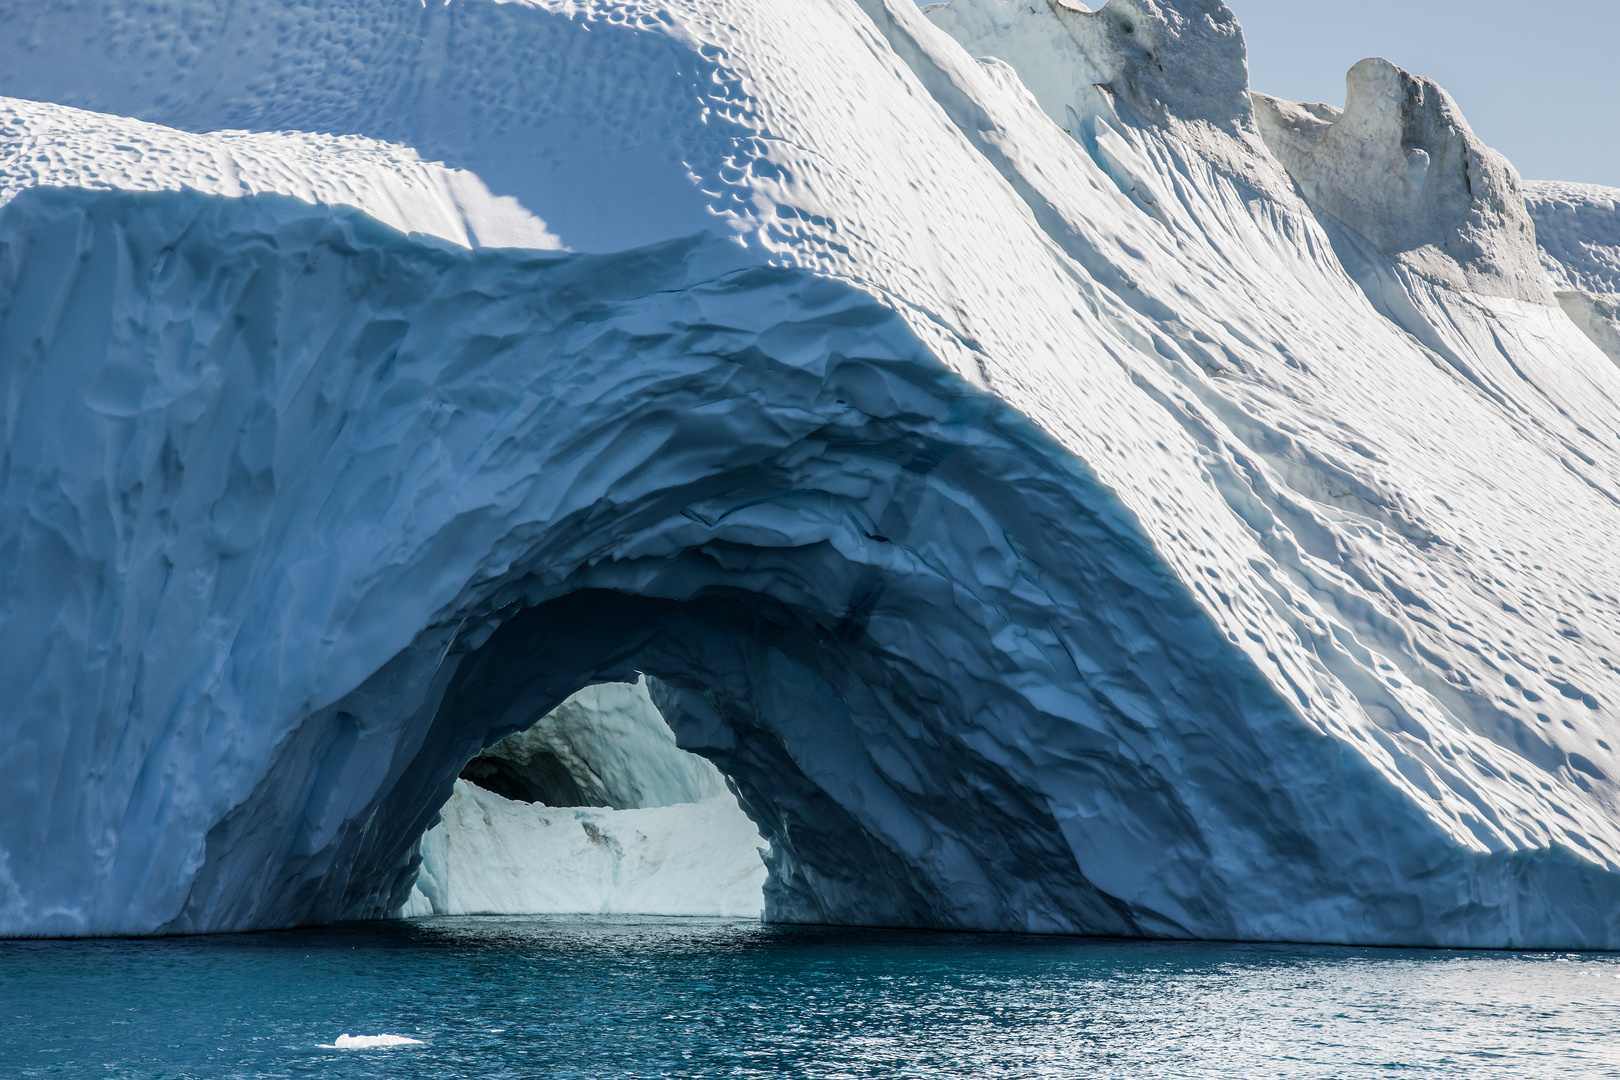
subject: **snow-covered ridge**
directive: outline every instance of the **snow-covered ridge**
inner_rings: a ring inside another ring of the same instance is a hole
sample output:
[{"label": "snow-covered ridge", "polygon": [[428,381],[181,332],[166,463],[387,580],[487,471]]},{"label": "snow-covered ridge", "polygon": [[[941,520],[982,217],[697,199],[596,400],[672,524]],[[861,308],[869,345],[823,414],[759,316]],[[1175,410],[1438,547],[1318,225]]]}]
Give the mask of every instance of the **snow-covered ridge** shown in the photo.
[{"label": "snow-covered ridge", "polygon": [[[1279,163],[1248,95],[1240,30],[1219,2],[1113,0],[1098,14],[1037,0],[916,10],[908,0],[397,4],[360,0],[300,6],[107,3],[31,7],[0,48],[0,94],[139,119],[141,138],[191,155],[285,139],[289,178],[235,188],[138,176],[117,144],[85,151],[68,190],[9,150],[0,227],[0,384],[7,389],[0,521],[0,747],[0,932],[62,934],[230,929],[385,914],[409,897],[419,841],[468,758],[590,683],[647,673],[679,743],[716,763],[769,843],[768,918],[1353,943],[1620,947],[1614,634],[1620,627],[1620,567],[1600,542],[1620,524],[1620,372],[1528,278],[1520,246],[1484,260],[1447,244],[1478,224],[1466,214],[1417,219],[1409,247],[1295,182],[1316,148]],[[464,173],[565,251],[483,248],[478,213],[383,193]],[[1493,186],[1496,237],[1523,235]],[[320,187],[333,160],[356,163],[361,178]]]},{"label": "snow-covered ridge", "polygon": [[331,136],[305,132],[224,131],[194,134],[118,116],[17,99],[0,99],[0,153],[11,165],[0,178],[0,205],[32,187],[67,187],[107,191],[197,191],[230,196],[266,193],[286,195],[311,203],[353,207],[394,228],[434,236],[465,246],[501,246],[553,249],[562,245],[512,197],[494,197],[475,174],[422,160],[414,150],[352,135]]}]

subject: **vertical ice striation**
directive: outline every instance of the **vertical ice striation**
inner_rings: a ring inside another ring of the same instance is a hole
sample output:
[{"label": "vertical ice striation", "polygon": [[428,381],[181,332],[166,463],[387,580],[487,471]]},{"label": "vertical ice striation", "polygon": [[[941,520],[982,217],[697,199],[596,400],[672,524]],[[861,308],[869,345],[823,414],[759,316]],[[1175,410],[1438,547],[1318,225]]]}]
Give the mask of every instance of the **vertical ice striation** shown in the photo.
[{"label": "vertical ice striation", "polygon": [[1620,568],[1601,540],[1620,526],[1620,372],[1556,304],[1511,167],[1482,146],[1438,87],[1376,61],[1357,66],[1345,112],[1249,97],[1241,30],[1214,0],[1112,0],[1096,13],[1054,0],[961,0],[921,12],[908,0],[604,0],[442,4],[83,0],[21,11],[0,52],[0,250],[0,934],[98,934],[240,929],[384,915],[412,895],[419,843],[471,759],[589,685],[646,675],[679,746],[713,761],[768,842],[767,918],[1178,937],[1534,947],[1620,947],[1620,826],[1615,757]]}]

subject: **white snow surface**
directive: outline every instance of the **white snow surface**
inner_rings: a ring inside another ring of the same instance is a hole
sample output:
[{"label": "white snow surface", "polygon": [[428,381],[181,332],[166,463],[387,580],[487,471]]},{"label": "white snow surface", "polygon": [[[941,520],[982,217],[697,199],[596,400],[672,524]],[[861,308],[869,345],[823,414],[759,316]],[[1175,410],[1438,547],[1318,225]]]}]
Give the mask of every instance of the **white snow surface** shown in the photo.
[{"label": "white snow surface", "polygon": [[392,228],[435,236],[463,246],[509,246],[556,249],[561,242],[513,198],[492,195],[476,174],[423,161],[414,150],[352,135],[333,136],[304,132],[225,131],[194,134],[123,117],[16,99],[0,99],[0,151],[10,166],[0,178],[0,206],[31,187],[71,187],[105,191],[197,191],[229,196],[276,193],[314,204],[354,207]]},{"label": "white snow surface", "polygon": [[461,779],[441,811],[442,821],[422,838],[422,865],[411,895],[400,916],[506,914],[640,914],[758,918],[762,914],[765,870],[758,831],[728,793],[694,803],[624,810],[590,807],[552,807],[509,800]]},{"label": "white snow surface", "polygon": [[[1248,94],[1241,30],[1218,0],[1113,0],[1097,14],[1037,0],[917,10],[910,0],[548,0],[433,4],[89,0],[8,11],[0,92],[13,97],[0,164],[0,423],[0,934],[57,935],[232,930],[385,915],[410,897],[419,843],[468,758],[590,684],[644,673],[681,746],[714,761],[769,844],[765,915],[773,919],[1230,939],[1620,949],[1616,630],[1620,628],[1620,372],[1526,269],[1523,224],[1491,181],[1398,216],[1410,244],[1370,206],[1325,200],[1272,150]],[[1424,134],[1474,151],[1459,115],[1442,101]],[[529,239],[485,243],[495,216]],[[1414,86],[1397,68],[1368,86]]]},{"label": "white snow surface", "polygon": [[1577,290],[1600,295],[1620,295],[1620,189],[1577,183],[1534,181],[1525,184],[1526,199],[1543,255],[1543,265],[1559,290]]}]

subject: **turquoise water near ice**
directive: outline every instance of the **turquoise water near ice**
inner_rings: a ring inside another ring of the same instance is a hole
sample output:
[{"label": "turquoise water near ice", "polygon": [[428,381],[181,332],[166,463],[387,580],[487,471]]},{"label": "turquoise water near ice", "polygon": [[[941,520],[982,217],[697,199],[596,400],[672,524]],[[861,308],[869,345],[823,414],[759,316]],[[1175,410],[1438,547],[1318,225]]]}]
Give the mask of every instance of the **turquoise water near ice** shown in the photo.
[{"label": "turquoise water near ice", "polygon": [[[766,926],[751,922],[623,917],[438,918],[275,933],[153,940],[0,942],[0,1077],[193,1078],[508,1078],[799,1077],[824,1078],[1399,1077],[1620,1077],[1620,955],[1462,952],[1151,942]],[[421,1041],[387,1048],[335,1050],[337,1036],[389,1033]]]}]

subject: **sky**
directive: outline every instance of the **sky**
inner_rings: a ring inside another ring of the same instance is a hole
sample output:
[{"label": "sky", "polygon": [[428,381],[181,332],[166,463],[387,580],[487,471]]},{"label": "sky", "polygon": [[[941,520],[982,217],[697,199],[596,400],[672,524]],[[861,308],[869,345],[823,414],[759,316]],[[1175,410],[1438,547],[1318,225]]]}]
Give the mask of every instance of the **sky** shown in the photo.
[{"label": "sky", "polygon": [[1322,101],[1342,106],[1345,95],[1344,73],[1360,58],[1376,55],[1437,82],[1455,98],[1478,137],[1508,157],[1526,179],[1578,181],[1620,187],[1620,0],[1561,0],[1557,3],[1491,0],[1226,0],[1244,28],[1249,48],[1251,88],[1293,100]]}]

